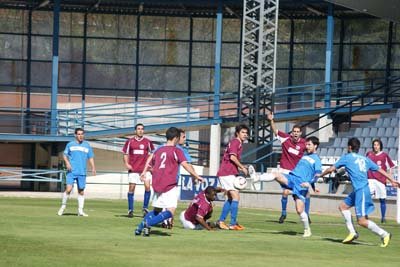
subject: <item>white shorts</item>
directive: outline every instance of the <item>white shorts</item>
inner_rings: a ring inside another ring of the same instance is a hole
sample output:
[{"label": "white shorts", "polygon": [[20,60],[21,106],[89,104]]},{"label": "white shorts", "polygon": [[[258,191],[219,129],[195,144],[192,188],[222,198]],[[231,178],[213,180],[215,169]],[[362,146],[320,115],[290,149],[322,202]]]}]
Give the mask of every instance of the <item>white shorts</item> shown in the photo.
[{"label": "white shorts", "polygon": [[231,191],[233,190],[238,191],[234,186],[234,181],[235,175],[230,175],[226,176],[222,176],[218,177],[219,179],[219,181],[223,189],[225,189],[227,191]]},{"label": "white shorts", "polygon": [[184,216],[185,211],[183,211],[180,213],[180,217],[179,217],[182,224],[184,228],[184,229],[199,230],[203,229],[203,227],[199,224],[196,225],[191,222],[186,220]]},{"label": "white shorts", "polygon": [[[128,183],[133,184],[143,184],[143,183],[140,179],[140,173],[136,173],[130,172],[128,174]],[[150,182],[152,177],[150,172],[146,172],[146,176],[145,180]]]},{"label": "white shorts", "polygon": [[154,192],[153,200],[152,202],[152,206],[156,208],[175,208],[177,207],[178,199],[178,187],[173,187],[173,188],[166,192],[162,193],[158,193]]},{"label": "white shorts", "polygon": [[386,199],[387,195],[386,190],[386,186],[382,183],[375,179],[368,179],[368,182],[371,194],[372,197],[378,199]]}]

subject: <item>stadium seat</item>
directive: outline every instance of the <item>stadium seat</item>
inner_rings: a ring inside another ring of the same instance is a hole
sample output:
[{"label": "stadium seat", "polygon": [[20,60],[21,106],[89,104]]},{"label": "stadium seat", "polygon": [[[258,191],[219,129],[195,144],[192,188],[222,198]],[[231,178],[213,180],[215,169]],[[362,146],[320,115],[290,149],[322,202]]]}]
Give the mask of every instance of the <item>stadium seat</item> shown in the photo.
[{"label": "stadium seat", "polygon": [[385,132],[386,128],[379,128],[378,132],[377,133],[378,138],[379,137],[383,137],[385,134]]},{"label": "stadium seat", "polygon": [[337,158],[341,156],[342,156],[343,152],[343,149],[341,148],[336,148],[335,150],[334,157],[338,157]]},{"label": "stadium seat", "polygon": [[[384,136],[389,137],[391,137],[393,135],[393,131],[394,129],[390,127],[386,128],[384,135]],[[381,136],[380,134],[379,136]]]},{"label": "stadium seat", "polygon": [[340,148],[346,148],[347,147],[348,139],[349,138],[344,137],[346,138],[342,138],[340,146]]},{"label": "stadium seat", "polygon": [[339,137],[335,138],[333,145],[334,148],[339,147],[341,142],[341,138],[337,138]]},{"label": "stadium seat", "polygon": [[360,148],[359,153],[361,155],[366,155],[366,150],[367,152],[366,148]]},{"label": "stadium seat", "polygon": [[377,136],[378,128],[374,127],[373,126],[370,130],[370,136],[372,137]]},{"label": "stadium seat", "polygon": [[369,134],[370,128],[367,127],[363,128],[363,130],[361,136],[364,137],[369,137],[370,135]]},{"label": "stadium seat", "polygon": [[362,147],[366,148],[370,148],[371,147],[371,143],[372,141],[371,137],[366,137],[365,136],[364,141],[362,145]]},{"label": "stadium seat", "polygon": [[327,150],[329,149],[325,148],[321,148],[319,153],[320,157],[325,157],[327,154]]},{"label": "stadium seat", "polygon": [[399,127],[395,127],[397,128],[393,128],[392,135],[392,137],[399,137]]},{"label": "stadium seat", "polygon": [[383,127],[389,127],[391,122],[391,118],[385,118],[383,122],[382,128]]},{"label": "stadium seat", "polygon": [[333,157],[335,152],[335,148],[331,147],[327,150],[327,152],[326,156],[329,157]]},{"label": "stadium seat", "polygon": [[394,137],[390,137],[387,142],[388,143],[383,143],[383,146],[387,148],[394,148],[395,146],[395,139]]},{"label": "stadium seat", "polygon": [[399,118],[400,118],[400,109],[398,109],[396,113],[396,117]]},{"label": "stadium seat", "polygon": [[392,159],[397,159],[398,155],[397,150],[396,148],[391,148],[389,151],[389,157]]},{"label": "stadium seat", "polygon": [[394,117],[396,118],[391,118],[390,128],[391,127],[398,127],[399,123],[399,118],[398,118]]},{"label": "stadium seat", "polygon": [[362,132],[363,129],[361,128],[356,128],[354,135],[354,136],[359,137],[357,136],[361,136]]},{"label": "stadium seat", "polygon": [[388,138],[386,137],[380,137],[381,142],[382,140],[383,147],[386,147],[388,143]]},{"label": "stadium seat", "polygon": [[375,125],[375,127],[379,127],[378,128],[382,127],[383,123],[383,118],[381,118],[379,117],[376,122]]}]

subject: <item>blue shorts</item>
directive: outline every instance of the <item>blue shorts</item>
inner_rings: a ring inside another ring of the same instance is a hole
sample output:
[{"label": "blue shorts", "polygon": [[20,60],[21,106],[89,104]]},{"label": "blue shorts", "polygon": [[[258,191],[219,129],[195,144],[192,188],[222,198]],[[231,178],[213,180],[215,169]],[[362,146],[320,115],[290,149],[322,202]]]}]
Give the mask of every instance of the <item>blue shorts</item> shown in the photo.
[{"label": "blue shorts", "polygon": [[74,181],[76,181],[78,189],[80,190],[84,190],[86,185],[86,175],[74,175],[70,172],[68,172],[66,178],[66,184],[68,185],[72,185],[73,187]]},{"label": "blue shorts", "polygon": [[288,181],[288,185],[282,185],[282,189],[283,188],[291,190],[294,198],[297,198],[304,202],[306,201],[306,196],[308,192],[308,188],[306,187],[301,187],[300,183],[301,184],[302,182],[295,176],[288,174],[284,174]]},{"label": "blue shorts", "polygon": [[374,206],[368,185],[351,193],[344,199],[344,203],[348,206],[353,207],[354,205],[357,218],[363,217],[368,215],[374,211]]}]

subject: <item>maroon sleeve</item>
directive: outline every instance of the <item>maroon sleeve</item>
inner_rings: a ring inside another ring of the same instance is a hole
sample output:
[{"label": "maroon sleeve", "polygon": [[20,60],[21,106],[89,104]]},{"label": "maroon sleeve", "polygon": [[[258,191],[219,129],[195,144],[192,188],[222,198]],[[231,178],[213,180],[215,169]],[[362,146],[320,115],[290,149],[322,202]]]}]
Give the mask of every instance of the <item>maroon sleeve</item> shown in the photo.
[{"label": "maroon sleeve", "polygon": [[125,154],[129,154],[128,147],[129,147],[130,139],[128,139],[125,143],[122,149],[122,152]]},{"label": "maroon sleeve", "polygon": [[239,151],[240,147],[241,144],[239,140],[235,138],[236,139],[231,140],[231,141],[228,147],[228,153],[229,155],[233,155],[237,156],[239,155]]}]

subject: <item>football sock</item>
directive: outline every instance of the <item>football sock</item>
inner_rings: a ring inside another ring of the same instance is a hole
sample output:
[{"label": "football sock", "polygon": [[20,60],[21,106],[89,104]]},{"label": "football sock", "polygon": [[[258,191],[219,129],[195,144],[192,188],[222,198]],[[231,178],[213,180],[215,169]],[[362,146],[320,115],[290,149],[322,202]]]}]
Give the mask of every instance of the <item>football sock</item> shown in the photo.
[{"label": "football sock", "polygon": [[386,231],[381,228],[376,224],[373,221],[369,220],[368,221],[368,229],[375,233],[376,234],[383,238],[384,237],[389,234]]},{"label": "football sock", "polygon": [[286,212],[287,207],[288,197],[282,196],[281,201],[282,210],[281,214],[285,216],[287,215],[287,210]]},{"label": "football sock", "polygon": [[231,212],[231,218],[230,225],[236,225],[237,223],[238,206],[239,202],[236,200],[232,200],[230,212]]},{"label": "football sock", "polygon": [[146,221],[148,226],[148,222],[152,219],[154,219],[152,218],[156,216],[160,213],[159,212],[154,210],[149,212],[148,212],[141,222],[137,227],[137,230],[141,232],[144,228]]},{"label": "football sock", "polygon": [[310,205],[310,197],[306,197],[305,204],[305,212],[308,216],[309,215]]},{"label": "football sock", "polygon": [[78,195],[78,207],[79,211],[83,211],[84,205],[84,196],[82,195]]},{"label": "football sock", "polygon": [[302,222],[304,226],[304,229],[308,229],[310,228],[309,224],[308,217],[307,213],[304,211],[299,215]]},{"label": "football sock", "polygon": [[134,204],[133,206],[134,200],[134,193],[130,192],[127,193],[128,203],[128,209],[129,211],[133,211],[134,209]]},{"label": "football sock", "polygon": [[151,194],[151,191],[145,191],[144,195],[144,199],[143,208],[146,208],[147,210],[148,207]]},{"label": "football sock", "polygon": [[352,216],[350,210],[342,210],[341,212],[345,220],[346,226],[350,233],[355,234],[356,232],[352,222]]},{"label": "football sock", "polygon": [[232,200],[226,200],[222,209],[221,215],[220,216],[219,221],[225,221],[226,218],[231,209],[231,204]]},{"label": "football sock", "polygon": [[385,219],[386,209],[386,199],[380,199],[381,216],[382,221],[383,220]]},{"label": "football sock", "polygon": [[262,173],[260,176],[260,181],[270,182],[271,181],[275,180],[275,178],[273,174],[271,173]]},{"label": "football sock", "polygon": [[68,195],[65,191],[63,194],[62,201],[62,207],[64,207],[65,208],[69,197],[69,193]]},{"label": "football sock", "polygon": [[157,216],[152,217],[148,220],[147,221],[147,225],[150,226],[156,225],[167,219],[172,218],[172,213],[168,210],[159,212]]}]

